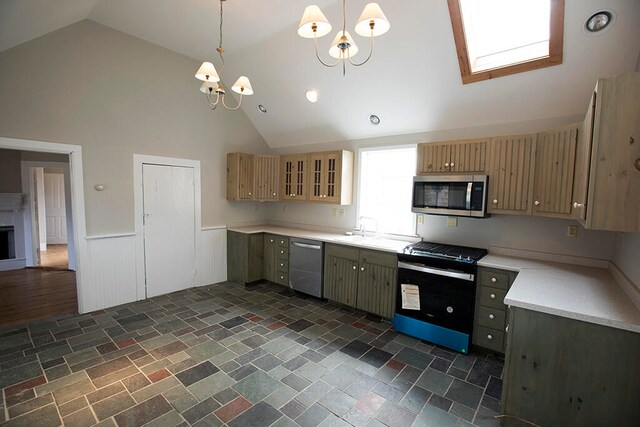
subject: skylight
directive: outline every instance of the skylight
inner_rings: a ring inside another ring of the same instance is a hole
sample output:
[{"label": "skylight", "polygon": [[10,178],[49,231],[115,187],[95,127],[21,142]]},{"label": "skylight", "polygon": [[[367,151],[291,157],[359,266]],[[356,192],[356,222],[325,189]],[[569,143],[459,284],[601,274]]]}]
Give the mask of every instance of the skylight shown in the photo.
[{"label": "skylight", "polygon": [[468,83],[562,63],[562,40],[564,12],[564,0],[448,0],[463,82]]}]

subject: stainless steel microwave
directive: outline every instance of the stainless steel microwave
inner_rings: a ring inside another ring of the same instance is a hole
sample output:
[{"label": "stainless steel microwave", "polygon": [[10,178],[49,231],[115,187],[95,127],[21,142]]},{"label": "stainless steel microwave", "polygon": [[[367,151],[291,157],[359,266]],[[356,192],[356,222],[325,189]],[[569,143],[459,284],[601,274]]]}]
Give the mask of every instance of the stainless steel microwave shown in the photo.
[{"label": "stainless steel microwave", "polygon": [[443,175],[439,176],[415,176],[413,182],[412,212],[419,213],[453,216],[473,217],[480,218],[487,216],[486,211],[488,176],[484,175]]}]

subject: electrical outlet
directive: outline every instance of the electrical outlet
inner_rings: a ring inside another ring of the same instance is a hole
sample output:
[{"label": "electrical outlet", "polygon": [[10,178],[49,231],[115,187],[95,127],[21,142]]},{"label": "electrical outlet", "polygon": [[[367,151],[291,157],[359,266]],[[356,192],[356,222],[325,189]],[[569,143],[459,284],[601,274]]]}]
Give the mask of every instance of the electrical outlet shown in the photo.
[{"label": "electrical outlet", "polygon": [[345,213],[345,210],[344,209],[340,209],[339,211],[339,215],[340,217],[344,217]]},{"label": "electrical outlet", "polygon": [[335,217],[337,216],[337,208],[333,208],[332,211],[332,216]]},{"label": "electrical outlet", "polygon": [[569,225],[567,228],[567,237],[572,238],[578,237],[577,236],[578,232],[578,228],[577,225]]},{"label": "electrical outlet", "polygon": [[282,212],[287,212],[287,206],[288,205],[284,204],[282,206]]},{"label": "electrical outlet", "polygon": [[456,217],[448,217],[447,220],[447,226],[450,227],[457,227],[458,225],[458,218]]},{"label": "electrical outlet", "polygon": [[420,214],[418,215],[417,216],[417,220],[418,224],[424,224],[424,216]]}]

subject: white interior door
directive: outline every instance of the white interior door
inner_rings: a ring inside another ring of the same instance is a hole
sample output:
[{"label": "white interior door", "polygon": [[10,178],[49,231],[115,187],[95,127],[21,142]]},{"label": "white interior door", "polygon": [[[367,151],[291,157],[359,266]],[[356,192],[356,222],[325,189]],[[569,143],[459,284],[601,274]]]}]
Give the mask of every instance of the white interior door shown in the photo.
[{"label": "white interior door", "polygon": [[195,251],[195,188],[193,168],[161,165],[143,164],[144,251],[145,257],[146,297],[152,297],[188,288],[195,285],[196,256]]},{"label": "white interior door", "polygon": [[65,195],[64,174],[58,173],[44,173],[45,212],[46,218],[46,244],[67,244],[67,225],[65,203]]}]

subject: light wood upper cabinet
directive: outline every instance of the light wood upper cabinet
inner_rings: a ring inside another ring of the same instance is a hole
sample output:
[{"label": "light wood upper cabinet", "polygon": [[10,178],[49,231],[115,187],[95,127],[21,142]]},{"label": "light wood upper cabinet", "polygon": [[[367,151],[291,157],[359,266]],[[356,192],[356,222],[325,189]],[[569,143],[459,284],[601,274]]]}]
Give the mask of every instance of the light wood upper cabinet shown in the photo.
[{"label": "light wood upper cabinet", "polygon": [[353,152],[341,151],[314,153],[309,154],[309,201],[323,202],[344,205],[352,204],[353,166]]},{"label": "light wood upper cabinet", "polygon": [[640,71],[598,80],[587,116],[584,123],[585,138],[581,139],[582,145],[579,149],[576,199],[575,204],[578,218],[586,228],[627,232],[640,232]]},{"label": "light wood upper cabinet", "polygon": [[533,177],[532,158],[535,152],[536,134],[524,135],[493,137],[489,143],[489,156],[488,213],[531,214],[531,205],[530,201]]},{"label": "light wood upper cabinet", "polygon": [[417,174],[421,174],[468,173],[480,173],[485,171],[486,159],[486,149],[489,138],[481,139],[427,143],[418,144],[418,161]]},{"label": "light wood upper cabinet", "polygon": [[280,179],[281,194],[280,197],[281,200],[307,200],[308,154],[301,154],[299,155],[291,155],[281,156]]},{"label": "light wood upper cabinet", "polygon": [[534,170],[533,209],[533,215],[561,217],[570,217],[572,213],[573,193],[576,147],[578,136],[578,124],[537,134],[535,162]]},{"label": "light wood upper cabinet", "polygon": [[254,170],[255,180],[254,187],[255,191],[254,198],[255,200],[266,201],[277,201],[279,198],[279,165],[280,161],[279,156],[255,155]]},{"label": "light wood upper cabinet", "polygon": [[245,153],[229,153],[227,156],[227,200],[252,200],[254,191],[254,155]]}]

